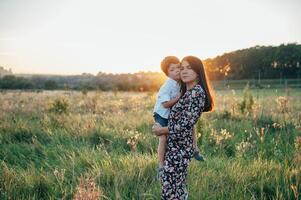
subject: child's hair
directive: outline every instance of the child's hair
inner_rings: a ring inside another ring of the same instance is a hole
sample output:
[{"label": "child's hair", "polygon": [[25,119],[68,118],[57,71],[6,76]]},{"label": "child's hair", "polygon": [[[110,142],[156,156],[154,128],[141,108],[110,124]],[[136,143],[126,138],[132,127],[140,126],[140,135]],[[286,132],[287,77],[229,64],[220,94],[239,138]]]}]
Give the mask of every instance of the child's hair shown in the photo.
[{"label": "child's hair", "polygon": [[164,58],[161,63],[161,69],[168,77],[168,69],[170,65],[171,64],[179,64],[180,62],[180,61],[177,57],[173,56],[168,56]]}]

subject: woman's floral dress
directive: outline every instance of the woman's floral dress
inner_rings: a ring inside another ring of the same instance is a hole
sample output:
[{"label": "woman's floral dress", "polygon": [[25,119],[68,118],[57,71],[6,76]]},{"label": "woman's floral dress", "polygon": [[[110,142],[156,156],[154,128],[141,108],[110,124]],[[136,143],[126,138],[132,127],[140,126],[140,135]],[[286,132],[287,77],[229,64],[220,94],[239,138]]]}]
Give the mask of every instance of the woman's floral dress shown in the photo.
[{"label": "woman's floral dress", "polygon": [[194,152],[192,133],[193,132],[193,128],[200,116],[204,108],[205,102],[205,93],[201,86],[197,84],[191,89],[186,91],[186,92],[172,108],[169,117],[168,124],[169,134],[167,140],[167,144],[165,157],[163,169],[163,173],[161,177],[162,192],[161,199],[166,200],[184,200],[188,198],[188,193],[186,187],[187,168],[192,157]]}]

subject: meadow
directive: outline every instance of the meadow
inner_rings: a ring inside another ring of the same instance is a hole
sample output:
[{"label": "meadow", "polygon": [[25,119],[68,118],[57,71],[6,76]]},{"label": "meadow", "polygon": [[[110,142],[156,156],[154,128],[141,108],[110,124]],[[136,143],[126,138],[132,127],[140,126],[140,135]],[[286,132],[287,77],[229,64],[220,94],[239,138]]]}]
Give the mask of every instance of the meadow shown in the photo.
[{"label": "meadow", "polygon": [[[160,186],[156,176],[157,159],[156,152],[158,141],[150,130],[153,123],[152,112],[157,93],[143,92],[61,91],[1,91],[0,96],[0,199],[82,199],[143,200],[160,199]],[[199,148],[206,159],[205,163],[193,160],[189,168],[188,182],[189,200],[208,199],[253,199],[301,199],[301,89],[278,89],[274,88],[255,90],[246,88],[237,90],[230,89],[216,90],[216,111],[209,113],[203,113],[196,126]]]}]

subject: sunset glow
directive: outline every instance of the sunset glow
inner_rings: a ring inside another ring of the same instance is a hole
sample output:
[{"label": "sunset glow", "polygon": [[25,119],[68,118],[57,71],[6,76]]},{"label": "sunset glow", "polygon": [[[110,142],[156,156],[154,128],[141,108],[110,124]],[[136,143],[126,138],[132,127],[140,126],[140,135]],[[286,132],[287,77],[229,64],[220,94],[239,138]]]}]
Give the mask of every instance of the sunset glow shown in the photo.
[{"label": "sunset glow", "polygon": [[221,1],[217,0],[199,1],[192,0],[184,1],[171,0],[165,1],[140,1],[136,0],[122,1],[71,1],[66,0],[56,1],[46,1],[30,0],[26,1],[10,0],[1,0],[0,5],[0,66],[12,69],[14,73],[25,73],[80,74],[84,72],[95,74],[100,71],[118,73],[144,71],[159,71],[160,60],[167,55],[175,55],[181,57],[188,55],[196,55],[203,59],[216,56],[234,50],[251,47],[257,45],[278,45],[282,43],[301,42],[300,12],[301,2],[297,0],[277,1],[270,0],[262,1],[258,0],[252,1],[241,0]]}]

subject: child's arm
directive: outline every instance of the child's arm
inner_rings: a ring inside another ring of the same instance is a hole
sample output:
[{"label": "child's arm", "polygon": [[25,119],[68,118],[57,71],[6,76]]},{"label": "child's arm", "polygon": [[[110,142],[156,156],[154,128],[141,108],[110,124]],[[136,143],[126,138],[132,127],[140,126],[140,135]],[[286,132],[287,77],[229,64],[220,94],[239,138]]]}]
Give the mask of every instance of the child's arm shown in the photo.
[{"label": "child's arm", "polygon": [[162,106],[165,108],[170,108],[175,104],[177,104],[175,103],[179,100],[180,96],[179,94],[177,97],[168,101],[162,103]]}]

